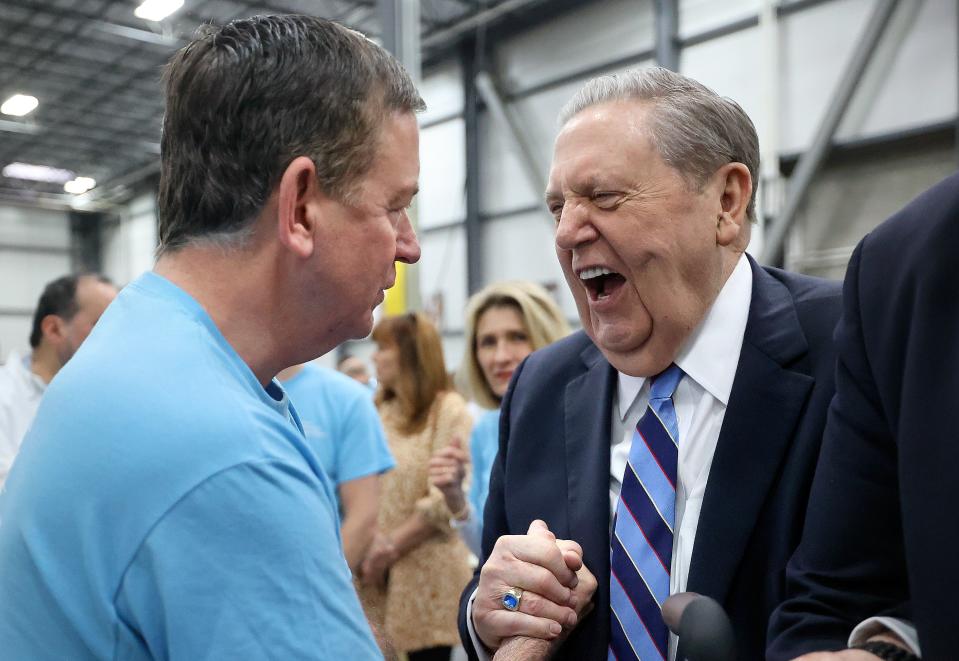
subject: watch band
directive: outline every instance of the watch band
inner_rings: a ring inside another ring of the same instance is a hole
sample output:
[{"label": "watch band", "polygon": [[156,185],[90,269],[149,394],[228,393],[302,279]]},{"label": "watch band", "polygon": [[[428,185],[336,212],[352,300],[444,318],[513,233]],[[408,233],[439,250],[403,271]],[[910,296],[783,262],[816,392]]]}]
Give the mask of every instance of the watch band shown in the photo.
[{"label": "watch band", "polygon": [[873,641],[852,646],[851,649],[859,649],[870,653],[886,661],[920,661],[920,658],[906,649],[891,643],[879,641]]}]

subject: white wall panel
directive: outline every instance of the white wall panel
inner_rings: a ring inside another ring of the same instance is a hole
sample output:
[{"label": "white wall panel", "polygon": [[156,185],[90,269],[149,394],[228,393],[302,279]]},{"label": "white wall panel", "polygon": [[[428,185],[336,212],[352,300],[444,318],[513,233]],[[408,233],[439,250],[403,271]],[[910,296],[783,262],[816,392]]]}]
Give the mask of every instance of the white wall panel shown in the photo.
[{"label": "white wall panel", "polygon": [[69,216],[68,212],[16,206],[0,206],[0,244],[15,244],[61,248],[68,248],[70,244]]},{"label": "white wall panel", "polygon": [[119,223],[108,228],[103,237],[103,272],[120,286],[125,285],[153,267],[155,250],[157,243],[157,225],[155,195],[151,192],[139,196],[130,201],[121,212]]},{"label": "white wall panel", "polygon": [[32,317],[22,316],[0,316],[0,365],[4,364],[8,359],[10,352],[15,350],[22,356],[29,352],[30,348],[28,340],[32,325]]},{"label": "white wall panel", "polygon": [[571,318],[577,318],[576,309],[562,273],[555,251],[553,224],[538,214],[525,214],[487,221],[483,225],[483,236],[485,251],[483,266],[485,284],[503,280],[521,279],[534,281],[554,290],[564,312]]},{"label": "white wall panel", "polygon": [[419,85],[419,91],[427,106],[427,110],[419,115],[420,124],[462,113],[464,88],[461,68],[456,60],[452,60],[428,71]]},{"label": "white wall panel", "polygon": [[[46,283],[70,272],[71,260],[69,252],[71,241],[68,212],[17,206],[0,206],[0,308],[10,311],[23,310],[24,314],[0,315],[0,362],[13,349],[23,352],[30,350],[28,339],[32,320],[32,311]],[[53,252],[18,250],[15,246],[31,246],[53,249]],[[3,243],[13,247],[4,248]]]},{"label": "white wall panel", "polygon": [[679,0],[679,34],[682,39],[712,29],[720,27],[740,19],[747,18],[757,15],[761,7],[761,0],[724,0],[720,2],[713,0]]},{"label": "white wall panel", "polygon": [[455,330],[463,328],[463,312],[466,301],[466,253],[465,228],[461,226],[420,233],[422,256],[419,264],[420,292],[425,307],[434,295],[440,294],[442,298],[442,328]]},{"label": "white wall panel", "polygon": [[921,2],[901,2],[873,59],[837,133],[839,138],[866,137],[950,120],[955,116],[957,108],[957,21],[955,0],[925,0]]},{"label": "white wall panel", "polygon": [[[922,192],[955,171],[955,154],[948,144],[938,149],[921,148],[891,150],[887,153],[827,166],[816,178],[797,217],[794,235],[791,239],[792,258],[786,262],[788,267],[818,275],[837,278],[842,277],[850,250],[870,231]],[[825,251],[839,251],[840,262],[831,263],[817,258]]]},{"label": "white wall panel", "polygon": [[640,53],[654,47],[654,15],[651,0],[601,0],[564,15],[554,21],[546,20],[540,25],[498,44],[496,59],[498,71],[509,91],[525,89],[574,71]]},{"label": "white wall panel", "polygon": [[2,285],[3,307],[11,307],[33,309],[45,285],[56,278],[69,273],[71,266],[69,254],[55,254],[0,250],[0,281]]},{"label": "white wall panel", "polygon": [[758,58],[760,54],[760,29],[750,28],[683,49],[681,53],[680,69],[683,74],[692,78],[711,88],[719,94],[731,98],[740,104],[756,125],[757,131],[762,135],[762,91],[758,71]]},{"label": "white wall panel", "polygon": [[420,136],[420,192],[417,198],[418,225],[423,229],[465,219],[465,127],[463,119],[454,119],[422,130]]},{"label": "white wall panel", "polygon": [[13,316],[0,315],[0,349],[5,360],[6,353],[13,349],[23,352],[29,350],[28,338],[32,320],[32,313],[41,294],[47,283],[71,272],[71,260],[68,254],[39,253],[0,249],[0,307],[13,310],[22,309],[26,314]]},{"label": "white wall panel", "polygon": [[[901,3],[869,68],[838,133],[840,140],[886,133],[951,119],[956,114],[956,4],[954,0],[927,0]],[[875,0],[836,0],[786,16],[782,23],[782,151],[802,151],[808,146],[875,5]]]}]

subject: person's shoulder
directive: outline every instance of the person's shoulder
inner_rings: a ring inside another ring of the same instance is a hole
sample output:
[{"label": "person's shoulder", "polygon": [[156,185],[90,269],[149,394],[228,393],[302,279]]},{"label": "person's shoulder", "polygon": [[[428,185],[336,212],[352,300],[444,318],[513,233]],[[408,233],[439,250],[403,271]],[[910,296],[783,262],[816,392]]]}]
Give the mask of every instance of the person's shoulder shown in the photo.
[{"label": "person's shoulder", "polygon": [[913,257],[923,262],[936,255],[947,254],[952,260],[959,237],[959,225],[956,221],[959,216],[959,172],[946,178],[920,194],[868,234],[864,242],[868,250],[885,251],[896,256],[899,262]]},{"label": "person's shoulder", "polygon": [[345,397],[354,400],[371,400],[372,396],[370,389],[349,376],[330,368],[310,363],[304,366],[304,371],[317,385],[334,390],[341,399]]},{"label": "person's shoulder", "polygon": [[522,379],[561,379],[567,376],[580,373],[584,368],[588,368],[597,360],[602,360],[602,355],[587,334],[580,329],[572,334],[534,352],[526,359],[521,375]]},{"label": "person's shoulder", "polygon": [[789,271],[769,266],[762,266],[762,270],[785,286],[793,300],[798,304],[806,305],[810,304],[827,306],[840,300],[842,293],[842,281],[834,280]]}]

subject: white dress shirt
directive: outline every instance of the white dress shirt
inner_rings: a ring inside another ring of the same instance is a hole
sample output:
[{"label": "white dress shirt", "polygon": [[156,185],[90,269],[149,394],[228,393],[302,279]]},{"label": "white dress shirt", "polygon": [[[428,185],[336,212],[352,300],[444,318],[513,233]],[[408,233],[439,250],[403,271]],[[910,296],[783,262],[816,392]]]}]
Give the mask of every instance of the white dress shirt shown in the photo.
[{"label": "white dress shirt", "polygon": [[[737,369],[751,301],[752,273],[747,259],[742,256],[704,319],[684,345],[674,362],[684,373],[672,397],[678,426],[678,457],[673,548],[670,576],[670,595],[685,591],[696,533],[711,466]],[[647,407],[649,396],[649,379],[619,373],[614,405],[612,409],[610,479],[610,511],[615,512],[635,428]],[[669,658],[675,659],[676,636],[670,635]]]},{"label": "white dress shirt", "polygon": [[30,368],[30,357],[12,352],[0,371],[0,488],[5,481],[21,443],[35,416],[46,385]]}]

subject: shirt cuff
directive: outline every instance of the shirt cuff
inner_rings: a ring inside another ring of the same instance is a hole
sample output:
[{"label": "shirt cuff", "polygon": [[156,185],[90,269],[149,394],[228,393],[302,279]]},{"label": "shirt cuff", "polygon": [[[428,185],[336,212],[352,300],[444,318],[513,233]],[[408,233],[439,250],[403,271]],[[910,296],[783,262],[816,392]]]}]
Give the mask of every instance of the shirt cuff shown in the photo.
[{"label": "shirt cuff", "polygon": [[472,620],[472,613],[473,603],[477,595],[477,590],[474,590],[469,599],[466,614],[466,624],[474,650],[479,661],[491,661],[491,657],[486,650],[485,646],[481,641],[475,631]]},{"label": "shirt cuff", "polygon": [[890,617],[872,617],[862,622],[853,629],[848,640],[848,647],[864,643],[872,636],[888,631],[897,635],[903,642],[912,654],[921,657],[921,651],[919,645],[917,629],[910,622]]}]

